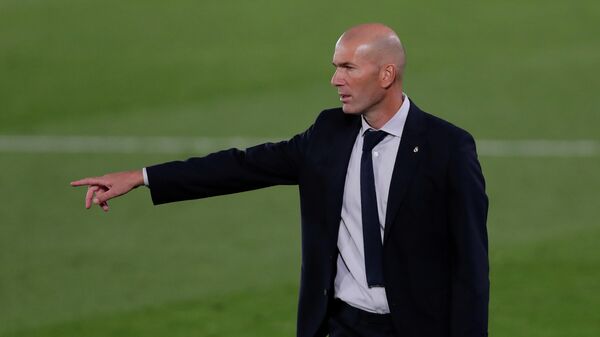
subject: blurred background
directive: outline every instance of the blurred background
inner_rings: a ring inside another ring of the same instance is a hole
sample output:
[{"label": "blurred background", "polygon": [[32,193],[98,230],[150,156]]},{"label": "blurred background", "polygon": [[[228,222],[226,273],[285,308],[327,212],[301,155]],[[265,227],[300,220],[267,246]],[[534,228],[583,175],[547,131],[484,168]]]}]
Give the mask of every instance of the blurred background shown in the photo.
[{"label": "blurred background", "polygon": [[495,336],[600,336],[600,220],[600,105],[597,92],[600,87],[600,4],[596,1],[549,2],[540,0],[339,2],[315,1],[0,0],[0,336],[294,336],[300,261],[300,234],[297,188],[277,187],[243,194],[153,207],[145,187],[133,191],[126,197],[112,201],[109,214],[83,207],[84,190],[69,187],[70,180],[199,155],[231,145],[243,147],[267,139],[285,139],[305,129],[322,109],[338,106],[336,91],[329,85],[334,42],[347,27],[364,22],[385,22],[399,33],[408,53],[405,91],[421,108],[464,127],[476,137],[490,201],[489,228],[491,272],[490,335]]}]

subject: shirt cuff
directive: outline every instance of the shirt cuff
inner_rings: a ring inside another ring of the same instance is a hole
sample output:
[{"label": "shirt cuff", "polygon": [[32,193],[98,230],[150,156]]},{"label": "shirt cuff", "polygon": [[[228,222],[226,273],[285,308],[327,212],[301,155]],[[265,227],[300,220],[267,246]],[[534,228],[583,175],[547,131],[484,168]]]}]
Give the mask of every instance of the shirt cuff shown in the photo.
[{"label": "shirt cuff", "polygon": [[148,176],[147,174],[146,167],[144,167],[143,170],[143,178],[144,184],[145,186],[149,186]]}]

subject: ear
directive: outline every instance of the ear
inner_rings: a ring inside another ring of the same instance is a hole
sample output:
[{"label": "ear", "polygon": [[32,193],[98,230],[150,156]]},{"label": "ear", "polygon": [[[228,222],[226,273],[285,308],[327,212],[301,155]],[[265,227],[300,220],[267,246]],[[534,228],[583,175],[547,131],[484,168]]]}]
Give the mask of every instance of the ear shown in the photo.
[{"label": "ear", "polygon": [[395,82],[397,74],[396,66],[392,64],[388,64],[384,66],[383,66],[380,73],[380,82],[382,87],[387,89],[388,88]]}]

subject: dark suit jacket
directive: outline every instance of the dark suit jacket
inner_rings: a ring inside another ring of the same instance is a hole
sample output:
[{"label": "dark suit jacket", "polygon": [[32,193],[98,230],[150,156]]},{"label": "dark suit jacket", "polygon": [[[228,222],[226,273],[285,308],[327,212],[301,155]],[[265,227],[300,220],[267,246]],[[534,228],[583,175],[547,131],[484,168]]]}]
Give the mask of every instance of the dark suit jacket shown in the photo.
[{"label": "dark suit jacket", "polygon": [[[446,337],[487,336],[489,286],[486,221],[488,205],[484,180],[477,157],[473,138],[466,131],[422,111],[416,105],[411,104],[395,163],[389,194],[384,239],[384,272],[386,292],[394,324],[401,337]],[[361,125],[359,116],[345,114],[338,108],[323,111],[309,129],[287,141],[258,145],[245,150],[231,149],[211,154],[204,157],[166,163],[147,168],[152,198],[155,204],[227,194],[282,184],[299,185],[302,226],[302,260],[297,333],[299,337],[325,336],[328,307],[333,295],[333,284],[336,273],[337,241],[346,171],[352,147]]]}]

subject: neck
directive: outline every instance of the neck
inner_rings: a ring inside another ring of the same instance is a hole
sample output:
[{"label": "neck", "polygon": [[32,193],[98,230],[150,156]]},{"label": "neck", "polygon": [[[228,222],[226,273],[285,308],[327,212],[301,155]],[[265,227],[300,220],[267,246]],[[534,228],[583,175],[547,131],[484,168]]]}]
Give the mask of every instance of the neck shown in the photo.
[{"label": "neck", "polygon": [[402,89],[389,94],[384,99],[371,109],[363,114],[366,121],[371,127],[375,129],[379,129],[385,125],[395,114],[400,108],[403,102],[403,98]]}]

